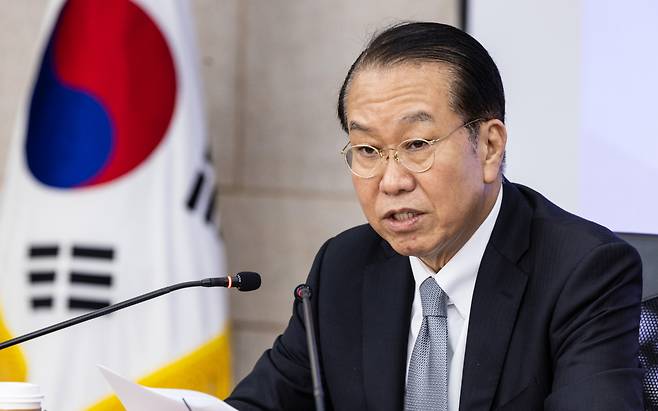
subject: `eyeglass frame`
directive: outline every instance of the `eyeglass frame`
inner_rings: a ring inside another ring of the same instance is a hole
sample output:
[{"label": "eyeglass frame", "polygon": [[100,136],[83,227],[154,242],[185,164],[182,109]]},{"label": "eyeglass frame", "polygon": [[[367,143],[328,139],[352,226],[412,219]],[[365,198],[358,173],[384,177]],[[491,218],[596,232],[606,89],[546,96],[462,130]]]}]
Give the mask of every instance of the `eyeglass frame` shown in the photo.
[{"label": "eyeglass frame", "polygon": [[432,152],[432,160],[426,168],[420,171],[416,171],[411,169],[400,160],[398,153],[401,146],[406,143],[412,141],[422,141],[428,143],[430,148],[434,148],[434,144],[447,139],[453,135],[462,128],[467,127],[482,121],[488,121],[483,118],[478,118],[466,122],[451,131],[446,135],[439,138],[428,140],[421,138],[413,138],[404,140],[394,147],[384,148],[380,149],[368,144],[359,144],[350,146],[351,142],[349,140],[340,152],[344,159],[351,173],[360,178],[368,179],[376,176],[378,174],[375,172],[379,165],[385,163],[378,160],[377,164],[372,168],[373,174],[369,176],[362,176],[356,173],[349,164],[347,157],[347,152],[356,147],[368,147],[374,149],[380,157],[380,160],[388,161],[390,155],[384,156],[384,152],[393,150],[394,152],[393,157],[395,161],[409,171],[416,173],[423,173],[430,169],[434,163],[435,148]]}]

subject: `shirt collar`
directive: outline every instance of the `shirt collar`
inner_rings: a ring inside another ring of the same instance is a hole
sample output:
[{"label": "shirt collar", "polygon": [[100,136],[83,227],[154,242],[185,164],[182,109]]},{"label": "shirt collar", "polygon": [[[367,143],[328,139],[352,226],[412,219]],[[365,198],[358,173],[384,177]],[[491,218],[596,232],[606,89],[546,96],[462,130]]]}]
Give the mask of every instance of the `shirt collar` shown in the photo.
[{"label": "shirt collar", "polygon": [[494,206],[484,221],[464,245],[448,262],[439,272],[435,272],[417,257],[410,256],[410,262],[417,290],[425,279],[430,276],[435,276],[435,280],[449,298],[448,304],[454,304],[463,319],[469,316],[473,292],[480,264],[485,250],[488,243],[501,207],[503,190],[501,186]]}]

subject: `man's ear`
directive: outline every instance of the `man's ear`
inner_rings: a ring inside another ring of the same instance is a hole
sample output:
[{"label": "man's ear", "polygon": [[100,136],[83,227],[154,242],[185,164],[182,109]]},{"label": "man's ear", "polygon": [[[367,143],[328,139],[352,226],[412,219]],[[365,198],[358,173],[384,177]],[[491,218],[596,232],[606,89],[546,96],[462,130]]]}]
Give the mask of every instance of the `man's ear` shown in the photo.
[{"label": "man's ear", "polygon": [[479,133],[479,150],[481,154],[483,169],[483,177],[485,183],[491,183],[496,182],[500,174],[505,152],[507,137],[507,131],[504,123],[497,119],[492,119],[481,123]]}]

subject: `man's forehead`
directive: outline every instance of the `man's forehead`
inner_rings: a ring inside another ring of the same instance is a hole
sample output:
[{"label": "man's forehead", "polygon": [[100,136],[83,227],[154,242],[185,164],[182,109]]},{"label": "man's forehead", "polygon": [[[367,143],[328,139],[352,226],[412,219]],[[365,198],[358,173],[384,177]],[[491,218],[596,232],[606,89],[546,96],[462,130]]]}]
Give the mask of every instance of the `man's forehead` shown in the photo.
[{"label": "man's forehead", "polygon": [[446,64],[430,62],[426,63],[402,63],[389,66],[372,66],[361,68],[355,75],[352,83],[346,94],[345,103],[346,124],[348,132],[374,133],[385,124],[403,127],[428,125],[433,126],[446,120],[446,116],[450,115],[452,111],[450,103],[450,87],[453,74]]},{"label": "man's forehead", "polygon": [[454,76],[452,72],[443,65],[432,63],[426,63],[422,65],[401,64],[389,67],[377,67],[361,69],[355,74],[346,91],[345,100],[352,103],[357,102],[376,103],[398,97],[406,97],[410,95],[442,98],[449,95]]}]

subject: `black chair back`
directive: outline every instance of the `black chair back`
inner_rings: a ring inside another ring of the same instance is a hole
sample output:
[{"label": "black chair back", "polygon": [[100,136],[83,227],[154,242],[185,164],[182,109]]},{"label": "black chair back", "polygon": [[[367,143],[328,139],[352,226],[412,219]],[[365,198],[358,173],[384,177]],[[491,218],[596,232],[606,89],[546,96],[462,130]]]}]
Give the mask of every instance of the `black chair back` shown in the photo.
[{"label": "black chair back", "polygon": [[658,410],[658,404],[658,235],[626,233],[616,233],[622,238],[636,248],[641,257],[643,266],[643,288],[640,327],[640,349],[639,360],[645,370],[643,385],[645,410]]}]

